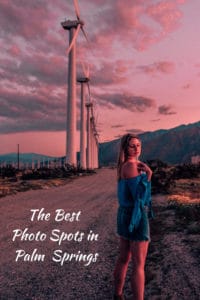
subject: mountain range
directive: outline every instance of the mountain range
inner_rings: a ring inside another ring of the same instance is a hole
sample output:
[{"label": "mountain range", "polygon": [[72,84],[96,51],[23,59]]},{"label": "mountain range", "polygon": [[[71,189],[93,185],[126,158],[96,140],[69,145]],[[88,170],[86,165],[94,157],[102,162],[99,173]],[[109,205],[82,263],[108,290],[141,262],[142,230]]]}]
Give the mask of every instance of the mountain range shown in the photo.
[{"label": "mountain range", "polygon": [[[177,127],[170,129],[162,129],[151,132],[146,132],[138,135],[142,142],[142,151],[141,160],[160,160],[167,163],[172,164],[177,164],[190,163],[193,156],[200,156],[200,120],[198,122],[186,125],[181,125]],[[111,141],[102,143],[99,144],[99,165],[102,166],[115,165],[117,161],[118,153],[119,151],[120,139],[116,139]],[[33,153],[20,153],[20,161],[24,163],[31,163],[33,159],[36,161],[40,158],[40,161],[54,160],[56,158],[45,155]],[[9,154],[0,155],[0,162],[4,162],[11,163],[17,161],[17,153],[7,153]]]},{"label": "mountain range", "polygon": [[[157,160],[157,159],[170,164],[175,164],[190,163],[193,156],[200,156],[200,120],[198,122],[186,125],[181,125],[177,127],[171,129],[165,130],[161,129],[156,131],[150,132],[146,132],[138,135],[142,142],[142,151],[141,160]],[[99,151],[99,157],[100,165],[109,165],[116,164],[119,148],[120,142],[120,138],[112,141],[100,144]]]}]

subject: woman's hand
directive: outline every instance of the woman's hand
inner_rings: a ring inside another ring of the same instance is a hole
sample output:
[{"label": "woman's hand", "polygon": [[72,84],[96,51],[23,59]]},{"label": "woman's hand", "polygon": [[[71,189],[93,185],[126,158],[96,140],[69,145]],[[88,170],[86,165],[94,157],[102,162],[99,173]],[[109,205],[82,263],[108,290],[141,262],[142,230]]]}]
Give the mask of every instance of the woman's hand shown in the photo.
[{"label": "woman's hand", "polygon": [[148,165],[144,163],[139,161],[138,164],[138,171],[139,173],[144,172],[147,174],[148,181],[152,180],[151,179],[151,177],[153,173],[149,166]]}]

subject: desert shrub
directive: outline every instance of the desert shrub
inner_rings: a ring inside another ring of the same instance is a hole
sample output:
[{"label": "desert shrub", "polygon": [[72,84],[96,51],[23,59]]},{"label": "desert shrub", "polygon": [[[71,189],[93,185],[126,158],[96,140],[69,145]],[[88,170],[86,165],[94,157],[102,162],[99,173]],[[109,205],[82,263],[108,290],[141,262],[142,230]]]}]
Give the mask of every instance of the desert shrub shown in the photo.
[{"label": "desert shrub", "polygon": [[200,174],[200,164],[182,164],[184,165],[179,165],[174,168],[172,176],[175,179],[182,179],[193,178],[197,178]]},{"label": "desert shrub", "polygon": [[156,169],[160,169],[167,168],[168,167],[167,163],[164,162],[158,159],[154,160],[147,160],[147,163],[152,170],[153,171],[158,170]]},{"label": "desert shrub", "polygon": [[152,182],[152,193],[156,194],[157,193],[169,193],[170,188],[173,186],[174,186],[175,183],[172,177],[171,167],[169,167],[166,163],[161,161],[162,160],[151,160],[147,161],[147,163],[152,170],[153,171]]},{"label": "desert shrub", "polygon": [[91,174],[95,172],[94,170],[83,170],[80,168],[78,168],[68,165],[67,166],[59,168],[50,169],[46,168],[43,168],[26,172],[27,171],[24,171],[21,177],[22,180],[28,180],[35,179],[33,180],[40,179],[48,179],[61,178],[65,178],[73,176],[77,176],[84,173]]},{"label": "desert shrub", "polygon": [[0,170],[0,177],[2,178],[9,177],[7,178],[14,177],[15,177],[17,172],[17,170],[10,165],[9,165],[5,167],[1,167]]},{"label": "desert shrub", "polygon": [[[176,184],[175,180],[180,179],[185,179],[198,178],[200,175],[200,164],[188,164],[173,166],[168,166],[166,163],[159,160],[148,160],[147,163],[149,165],[153,172],[152,181],[152,192],[155,193],[169,193]],[[194,182],[193,185],[195,185]]]}]

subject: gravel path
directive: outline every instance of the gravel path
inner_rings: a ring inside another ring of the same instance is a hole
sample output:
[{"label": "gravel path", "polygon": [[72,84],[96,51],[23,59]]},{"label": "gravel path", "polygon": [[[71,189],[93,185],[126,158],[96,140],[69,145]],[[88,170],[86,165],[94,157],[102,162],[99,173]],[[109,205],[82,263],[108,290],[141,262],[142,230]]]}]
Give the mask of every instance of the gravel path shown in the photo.
[{"label": "gravel path", "polygon": [[[0,284],[1,300],[17,299],[22,300],[27,299],[44,300],[48,299],[69,300],[107,300],[112,299],[112,278],[113,268],[117,255],[118,240],[115,231],[117,205],[116,194],[116,177],[115,170],[109,169],[101,169],[94,175],[75,179],[63,186],[44,190],[29,191],[5,197],[0,199],[1,217],[0,223],[1,227],[1,267]],[[156,213],[156,218],[152,223],[152,241],[150,246],[146,269],[146,284],[145,299],[189,299],[194,300],[198,299],[199,285],[199,271],[192,247],[186,241],[186,233],[175,230],[174,221],[174,211],[168,209],[163,197],[154,197],[154,205]],[[129,268],[125,289],[125,294],[131,297],[129,278],[131,270]],[[65,212],[66,220],[58,221],[63,218],[55,212],[60,208]],[[23,236],[14,238],[14,231],[19,228],[19,233],[26,229]],[[33,221],[31,221],[32,209],[38,209],[40,213],[36,212]],[[17,260],[17,253],[22,253],[26,254]],[[89,234],[93,237],[94,241],[88,241]],[[66,261],[61,261],[65,255]],[[61,241],[62,237],[66,239]]]}]

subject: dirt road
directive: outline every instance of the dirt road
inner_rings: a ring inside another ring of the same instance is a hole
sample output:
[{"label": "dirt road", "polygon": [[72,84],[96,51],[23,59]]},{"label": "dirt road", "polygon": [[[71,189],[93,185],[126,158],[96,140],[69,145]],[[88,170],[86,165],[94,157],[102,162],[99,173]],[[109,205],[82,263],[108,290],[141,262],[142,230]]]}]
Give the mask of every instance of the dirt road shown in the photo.
[{"label": "dirt road", "polygon": [[[63,186],[44,190],[38,190],[21,193],[0,199],[1,215],[1,254],[0,299],[4,300],[17,299],[22,300],[27,299],[44,300],[48,299],[67,300],[89,300],[112,299],[112,273],[117,254],[118,239],[115,232],[116,228],[116,213],[117,209],[116,188],[116,179],[115,170],[107,169],[101,169],[94,175],[75,179]],[[146,268],[146,284],[145,299],[169,299],[196,300],[200,291],[199,283],[200,271],[198,267],[199,260],[196,256],[199,236],[190,235],[190,243],[188,243],[187,232],[177,227],[173,210],[168,208],[164,197],[155,196],[154,203],[156,218],[151,223],[152,241],[150,245]],[[130,283],[130,270],[129,268],[125,288],[125,294],[131,298]]]}]

